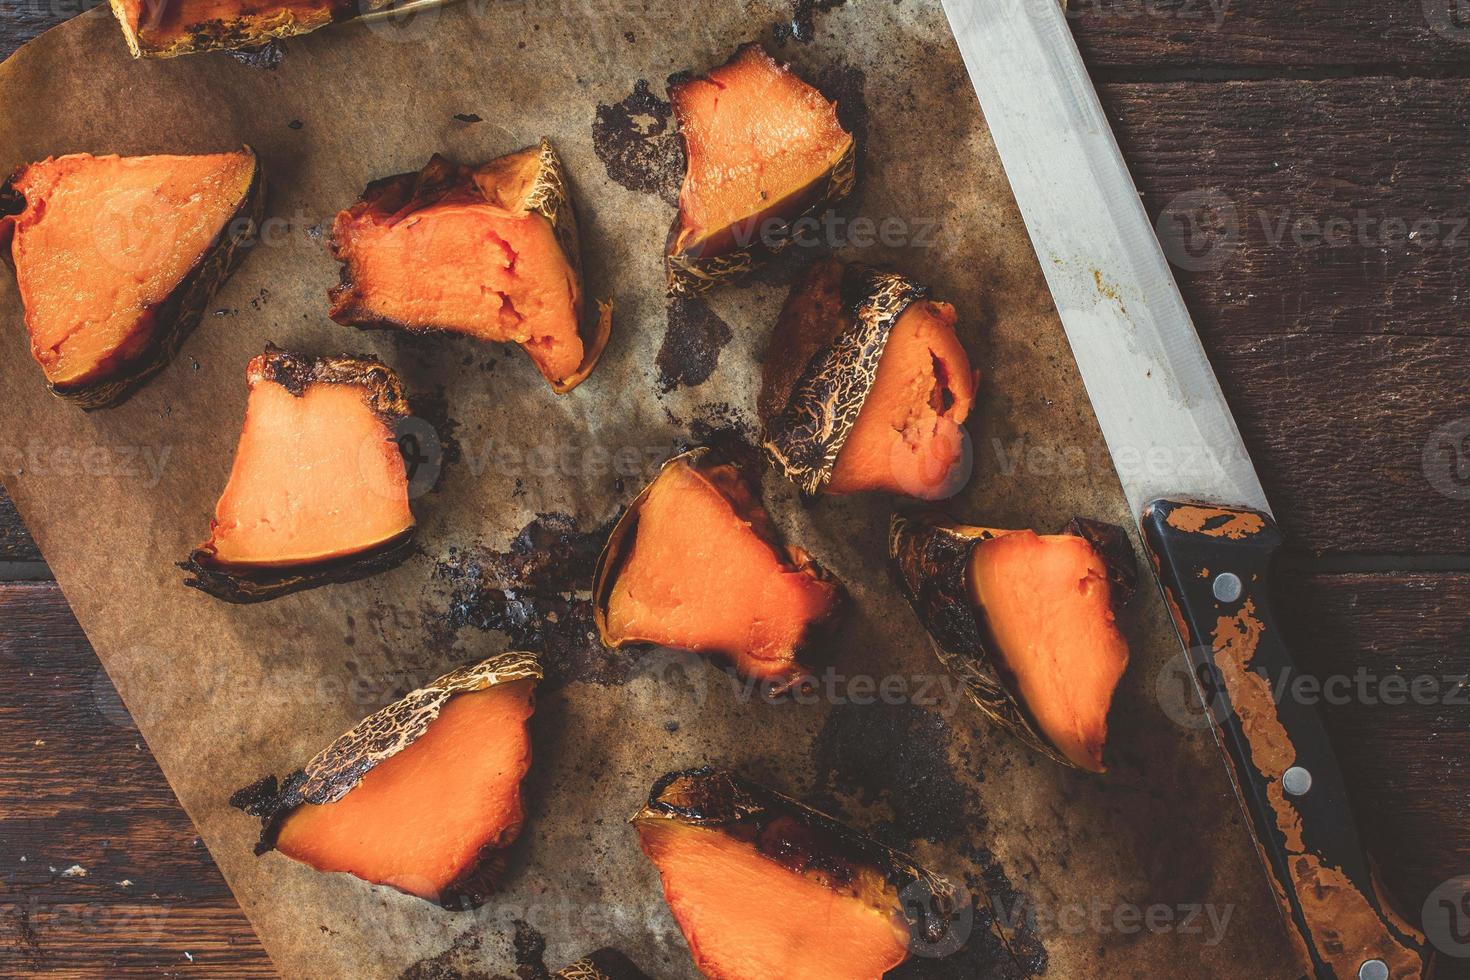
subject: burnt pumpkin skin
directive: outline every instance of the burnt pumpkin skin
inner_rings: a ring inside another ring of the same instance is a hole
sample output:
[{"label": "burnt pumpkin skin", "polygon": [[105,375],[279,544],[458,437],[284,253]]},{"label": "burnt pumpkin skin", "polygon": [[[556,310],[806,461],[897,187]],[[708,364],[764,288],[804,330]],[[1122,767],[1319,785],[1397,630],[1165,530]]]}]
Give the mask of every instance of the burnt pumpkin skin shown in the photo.
[{"label": "burnt pumpkin skin", "polygon": [[604,644],[612,648],[645,642],[708,654],[729,663],[739,675],[761,681],[770,695],[781,693],[811,673],[800,661],[801,653],[837,619],[845,594],[840,584],[802,550],[784,544],[751,486],[733,465],[703,446],[672,458],[615,525],[594,574],[594,615]]},{"label": "burnt pumpkin skin", "polygon": [[668,774],[657,781],[645,806],[631,819],[646,855],[659,870],[667,902],[703,975],[720,980],[767,980],[772,977],[830,978],[834,980],[876,980],[908,959],[911,936],[936,944],[946,937],[956,905],[956,891],[948,881],[917,866],[910,858],[883,846],[809,807],[726,771],[706,768]]},{"label": "burnt pumpkin skin", "polygon": [[567,393],[587,378],[601,355],[611,331],[611,304],[601,303],[593,315],[584,308],[577,226],[561,162],[547,140],[472,169],[435,156],[422,171],[390,177],[370,184],[358,202],[336,216],[331,241],[332,254],[343,264],[340,283],[329,291],[331,319],[341,324],[416,332],[439,331],[521,345],[556,392]]},{"label": "burnt pumpkin skin", "polygon": [[726,63],[703,75],[671,84],[670,97],[685,151],[686,169],[679,196],[679,212],[670,231],[665,255],[669,295],[689,295],[749,272],[765,256],[782,250],[793,241],[793,227],[800,218],[815,215],[848,196],[856,183],[856,143],[838,120],[836,105],[773,58],[757,43],[741,46]]},{"label": "burnt pumpkin skin", "polygon": [[898,274],[828,259],[814,263],[788,296],[765,354],[758,408],[765,431],[764,448],[774,463],[807,495],[885,491],[932,501],[954,495],[969,478],[970,457],[964,424],[973,405],[978,377],[955,333],[956,313],[951,305],[929,299],[928,289]]},{"label": "burnt pumpkin skin", "polygon": [[452,672],[368,717],[278,784],[273,775],[235,793],[230,804],[263,820],[257,855],[275,849],[322,872],[343,872],[455,909],[475,908],[490,897],[503,870],[504,851],[516,840],[525,819],[520,786],[532,763],[528,721],[534,709],[533,690],[543,673],[535,654],[512,651]]},{"label": "burnt pumpkin skin", "polygon": [[228,602],[259,602],[327,583],[355,580],[396,565],[411,553],[415,524],[409,504],[407,470],[395,440],[395,425],[410,413],[397,377],[385,364],[369,358],[343,357],[313,360],[268,347],[246,370],[250,391],[245,420],[230,477],[211,520],[210,537],[180,566],[193,575],[184,583]]},{"label": "burnt pumpkin skin", "polygon": [[388,6],[387,0],[368,0],[367,4],[352,0],[108,0],[134,58],[166,58],[193,53],[256,47],[273,40],[310,32],[332,23]]},{"label": "burnt pumpkin skin", "polygon": [[118,405],[169,362],[201,318],[212,296],[242,260],[264,214],[264,178],[259,160],[248,146],[232,153],[128,157],[75,154],[51,158],[19,168],[0,190],[0,252],[15,271],[32,352],[53,392],[88,410]]},{"label": "burnt pumpkin skin", "polygon": [[1115,526],[1078,517],[1056,535],[968,526],[931,514],[915,516],[894,515],[890,530],[890,560],[902,591],[932,639],[938,656],[966,685],[969,696],[985,715],[1035,749],[1068,766],[1105,773],[1104,757],[1108,711],[1129,657],[1128,644],[1116,624],[1117,611],[1130,599],[1136,584],[1136,563],[1127,533]]}]

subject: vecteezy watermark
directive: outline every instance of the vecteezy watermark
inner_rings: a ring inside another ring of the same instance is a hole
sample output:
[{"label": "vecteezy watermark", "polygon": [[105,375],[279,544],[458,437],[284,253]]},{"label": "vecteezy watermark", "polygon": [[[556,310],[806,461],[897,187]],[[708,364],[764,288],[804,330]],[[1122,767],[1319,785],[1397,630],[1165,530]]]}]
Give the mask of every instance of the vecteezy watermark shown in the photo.
[{"label": "vecteezy watermark", "polygon": [[[1259,682],[1264,684],[1273,702],[1278,705],[1393,707],[1404,706],[1470,708],[1470,674],[1431,674],[1377,673],[1361,666],[1354,673],[1319,676],[1286,669],[1274,673],[1258,668],[1248,672]],[[1224,678],[1205,651],[1196,651],[1193,657],[1183,651],[1168,660],[1155,677],[1155,696],[1166,717],[1184,729],[1197,730],[1224,723],[1235,713]]]},{"label": "vecteezy watermark", "polygon": [[1461,875],[1445,881],[1431,892],[1424,903],[1421,919],[1426,937],[1436,949],[1448,956],[1458,958],[1470,958],[1470,875]]},{"label": "vecteezy watermark", "polygon": [[164,444],[155,445],[95,444],[82,446],[57,443],[39,438],[34,438],[23,444],[0,444],[0,471],[13,476],[107,479],[137,481],[149,489],[159,484],[172,452],[172,447]]},{"label": "vecteezy watermark", "polygon": [[1422,470],[1430,485],[1438,492],[1453,500],[1470,500],[1470,416],[1441,425],[1432,432],[1424,445],[1422,453]]},{"label": "vecteezy watermark", "polygon": [[1235,910],[1234,904],[1194,903],[1158,903],[1143,904],[1094,898],[1085,902],[1064,903],[1053,906],[1039,904],[1024,896],[1018,896],[1010,903],[996,897],[992,904],[998,921],[1007,931],[1027,926],[1038,935],[1136,935],[1144,933],[1200,937],[1198,941],[1206,947],[1215,947],[1223,940]]},{"label": "vecteezy watermark", "polygon": [[1398,249],[1463,248],[1470,246],[1470,215],[1458,214],[1404,216],[1378,213],[1362,208],[1345,213],[1307,213],[1287,208],[1244,208],[1219,188],[1189,190],[1172,198],[1160,211],[1155,222],[1156,235],[1170,263],[1189,272],[1222,269],[1249,240],[1256,248],[1329,249]]},{"label": "vecteezy watermark", "polygon": [[1421,0],[1422,9],[1429,26],[1438,33],[1454,41],[1470,43],[1470,0]]}]

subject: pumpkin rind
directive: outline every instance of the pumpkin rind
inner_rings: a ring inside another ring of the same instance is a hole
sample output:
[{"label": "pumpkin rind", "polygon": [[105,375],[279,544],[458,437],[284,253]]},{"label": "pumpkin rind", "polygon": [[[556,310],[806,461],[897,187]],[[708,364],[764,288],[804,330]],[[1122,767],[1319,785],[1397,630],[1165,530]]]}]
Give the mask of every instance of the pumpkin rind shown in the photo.
[{"label": "pumpkin rind", "polygon": [[[224,601],[241,604],[264,601],[319,586],[358,580],[395,567],[413,553],[416,527],[410,526],[401,534],[369,550],[311,565],[273,568],[245,568],[219,563],[207,547],[196,548],[179,567],[191,574],[183,583]],[[298,397],[311,384],[352,385],[368,393],[368,404],[391,431],[411,413],[400,381],[390,367],[371,357],[346,355],[315,359],[303,357],[269,345],[261,359],[264,368],[258,380],[272,381]]]},{"label": "pumpkin rind", "polygon": [[[456,165],[436,153],[421,171],[398,174],[370,182],[356,206],[363,206],[393,195],[404,194],[407,200],[400,210],[406,213],[432,204],[446,193],[475,187],[476,173],[513,168],[530,155],[536,164],[519,202],[521,209],[545,217],[578,283],[583,279],[579,230],[563,163],[545,136],[537,145],[510,153],[475,168]],[[591,374],[606,347],[612,330],[613,304],[607,299],[585,304],[578,330],[584,348],[581,364],[565,378],[546,378],[558,394],[570,392]],[[395,329],[413,333],[435,332],[431,329],[408,325],[359,309],[355,302],[354,270],[350,261],[342,257],[339,243],[334,239],[330,247],[342,265],[339,283],[329,291],[333,320],[365,329]]]},{"label": "pumpkin rind", "polygon": [[[243,149],[252,156],[254,169],[247,191],[213,243],[161,303],[148,312],[154,323],[150,341],[140,354],[121,363],[115,373],[87,384],[69,386],[46,383],[51,392],[87,411],[113,407],[124,401],[173,360],[185,341],[201,321],[215,293],[233,273],[256,238],[265,212],[266,181],[260,159],[248,144]],[[21,166],[0,187],[0,257],[14,269],[9,247],[9,216],[20,213],[27,204],[13,185],[27,167]]]},{"label": "pumpkin rind", "polygon": [[[759,403],[764,433],[763,449],[778,468],[808,496],[819,494],[832,475],[838,457],[873,386],[891,328],[912,302],[926,297],[929,289],[899,274],[851,264],[841,270],[840,293],[843,315],[841,330],[802,364],[793,364],[788,348],[795,332],[778,321],[774,343],[766,355],[767,371]],[[780,318],[792,316],[792,308],[810,279],[805,279],[794,287]],[[810,277],[833,273],[830,265],[813,267]],[[800,372],[792,379],[789,373],[799,366]]]},{"label": "pumpkin rind", "polygon": [[[330,0],[317,4],[281,0],[276,8],[243,13],[238,16],[207,18],[162,32],[145,30],[142,22],[147,10],[130,11],[126,0],[109,0],[111,9],[119,24],[133,58],[169,58],[193,53],[254,48],[275,40],[311,32],[335,22],[351,19],[391,6],[390,0]],[[162,0],[141,0],[144,8]]]},{"label": "pumpkin rind", "polygon": [[668,773],[655,781],[646,803],[629,819],[632,825],[663,820],[718,830],[745,839],[760,839],[762,830],[781,817],[811,831],[825,849],[815,857],[834,866],[863,867],[880,874],[895,897],[894,913],[906,920],[911,936],[932,946],[946,942],[952,918],[959,910],[960,891],[947,879],[918,865],[911,857],[882,844],[814,808],[726,770],[704,767]]},{"label": "pumpkin rind", "polygon": [[[1043,734],[1022,700],[1011,675],[991,651],[993,643],[979,611],[970,602],[966,581],[970,553],[977,543],[997,536],[991,529],[961,525],[934,513],[915,515],[893,514],[889,534],[890,566],[902,592],[925,629],[938,659],[961,680],[971,701],[987,718],[1033,749],[1066,766],[1079,768]],[[1129,537],[1121,527],[1083,518],[1075,518],[1058,533],[1085,538],[1098,553],[1106,568],[1114,605],[1122,605],[1131,596],[1136,578],[1136,562]]]},{"label": "pumpkin rind", "polygon": [[[512,650],[457,669],[368,716],[279,783],[273,775],[235,792],[230,801],[231,805],[261,819],[262,830],[254,851],[258,855],[273,850],[283,819],[301,804],[328,804],[348,795],[373,768],[403,751],[426,732],[450,698],[458,694],[477,692],[514,681],[542,679],[543,671],[536,654]],[[484,854],[480,864],[440,894],[439,904],[459,908],[482,904],[503,867],[493,854]]]}]

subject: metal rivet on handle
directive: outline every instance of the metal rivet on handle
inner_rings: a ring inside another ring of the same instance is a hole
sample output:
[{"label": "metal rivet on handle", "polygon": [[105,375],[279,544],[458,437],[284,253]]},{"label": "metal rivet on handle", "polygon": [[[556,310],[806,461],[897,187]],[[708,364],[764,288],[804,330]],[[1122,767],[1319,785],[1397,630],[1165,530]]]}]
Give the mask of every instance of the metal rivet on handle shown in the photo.
[{"label": "metal rivet on handle", "polygon": [[1311,773],[1305,768],[1298,766],[1292,766],[1285,771],[1282,781],[1283,786],[1287,793],[1293,796],[1303,796],[1310,790],[1312,783]]},{"label": "metal rivet on handle", "polygon": [[1384,961],[1377,959],[1372,959],[1361,964],[1358,973],[1359,980],[1389,980],[1390,975],[1388,967]]},{"label": "metal rivet on handle", "polygon": [[1223,572],[1215,577],[1212,584],[1212,591],[1217,600],[1224,602],[1234,602],[1239,599],[1243,591],[1243,584],[1238,575],[1230,572]]}]

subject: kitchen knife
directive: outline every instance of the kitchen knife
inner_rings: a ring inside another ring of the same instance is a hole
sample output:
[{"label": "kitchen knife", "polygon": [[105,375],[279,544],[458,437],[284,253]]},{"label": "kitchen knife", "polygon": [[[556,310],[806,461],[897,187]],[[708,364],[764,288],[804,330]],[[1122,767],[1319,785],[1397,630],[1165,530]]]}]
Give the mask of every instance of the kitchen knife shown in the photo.
[{"label": "kitchen knife", "polygon": [[1428,977],[1432,965],[1421,934],[1393,914],[1381,894],[1351,816],[1343,779],[1321,720],[1310,705],[1272,692],[1290,690],[1296,672],[1267,595],[1271,560],[1281,541],[1254,470],[1056,0],[943,0],[943,5],[1074,354],[1106,443],[1189,658],[1191,670],[1248,821],[1303,974],[1321,978],[1400,980]]}]

